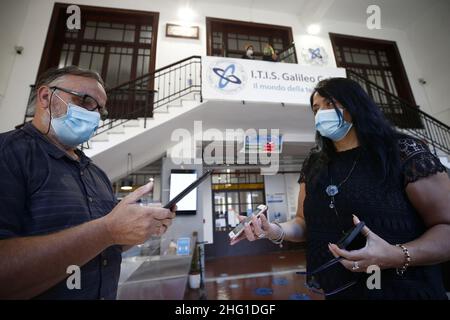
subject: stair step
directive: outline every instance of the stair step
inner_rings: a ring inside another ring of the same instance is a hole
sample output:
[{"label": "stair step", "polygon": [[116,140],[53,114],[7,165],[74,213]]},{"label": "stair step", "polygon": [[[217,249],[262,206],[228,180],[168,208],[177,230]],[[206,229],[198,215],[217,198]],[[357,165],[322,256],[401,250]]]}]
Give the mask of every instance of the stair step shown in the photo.
[{"label": "stair step", "polygon": [[139,120],[135,119],[131,120],[130,120],[124,123],[123,126],[124,128],[131,127],[139,127],[140,125]]},{"label": "stair step", "polygon": [[102,133],[98,135],[96,135],[90,139],[90,141],[95,142],[105,142],[109,141],[109,138],[107,134],[106,133]]},{"label": "stair step", "polygon": [[106,133],[109,134],[123,134],[126,132],[122,129],[124,128],[119,128],[122,130],[114,130],[112,129],[107,131]]},{"label": "stair step", "polygon": [[175,108],[181,108],[184,106],[181,104],[169,104],[168,107]]},{"label": "stair step", "polygon": [[157,109],[153,110],[153,113],[168,113],[169,111],[167,106],[163,106],[159,107]]},{"label": "stair step", "polygon": [[200,102],[202,98],[201,94],[199,93],[195,93],[194,96],[194,100]]},{"label": "stair step", "polygon": [[198,101],[190,99],[181,99],[181,103],[183,107],[184,106],[188,107],[198,105],[199,103]]}]

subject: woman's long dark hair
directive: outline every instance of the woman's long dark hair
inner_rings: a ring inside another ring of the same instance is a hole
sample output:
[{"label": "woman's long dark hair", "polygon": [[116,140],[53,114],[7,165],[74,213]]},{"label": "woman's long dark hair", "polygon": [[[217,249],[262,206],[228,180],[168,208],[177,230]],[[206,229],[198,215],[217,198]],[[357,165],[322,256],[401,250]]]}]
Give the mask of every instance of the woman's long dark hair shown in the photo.
[{"label": "woman's long dark hair", "polygon": [[[357,82],[346,78],[330,78],[319,82],[311,95],[310,99],[311,109],[313,105],[313,97],[316,92],[321,96],[329,100],[333,103],[336,110],[337,108],[333,101],[338,101],[352,117],[352,121],[360,144],[364,149],[370,153],[370,157],[374,165],[379,171],[381,179],[379,183],[385,183],[389,177],[397,177],[400,172],[400,164],[398,146],[398,139],[401,135],[394,129],[384,116],[380,109]],[[312,150],[303,170],[308,180],[333,158],[336,152],[333,142],[328,138],[322,136],[316,131],[316,140],[317,146]]]}]

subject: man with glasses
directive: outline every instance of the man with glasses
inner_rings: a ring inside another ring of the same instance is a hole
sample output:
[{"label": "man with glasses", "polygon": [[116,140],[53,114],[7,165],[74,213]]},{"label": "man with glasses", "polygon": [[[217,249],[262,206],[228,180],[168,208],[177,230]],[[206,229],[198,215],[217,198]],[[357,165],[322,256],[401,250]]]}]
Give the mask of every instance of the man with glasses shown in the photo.
[{"label": "man with glasses", "polygon": [[[117,204],[110,182],[105,173],[76,147],[90,138],[98,127],[100,118],[106,116],[106,94],[103,81],[97,73],[72,66],[47,72],[39,78],[31,104],[35,105],[35,115],[32,122],[16,130],[0,134],[0,174],[3,184],[0,195],[0,298],[21,299],[35,298],[40,299],[114,299],[116,295],[121,263],[121,254],[124,248],[145,242],[152,235],[160,235],[165,232],[175,215],[174,210],[141,206],[136,203],[143,195],[151,191],[152,183],[139,188]],[[73,270],[73,266],[80,267],[80,288],[74,288],[66,283],[67,270]]]}]

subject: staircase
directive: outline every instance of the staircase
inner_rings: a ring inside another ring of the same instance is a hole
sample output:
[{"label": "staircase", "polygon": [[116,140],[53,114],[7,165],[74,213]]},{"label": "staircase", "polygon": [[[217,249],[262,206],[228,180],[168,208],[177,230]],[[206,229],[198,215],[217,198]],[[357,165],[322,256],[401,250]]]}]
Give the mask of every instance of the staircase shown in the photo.
[{"label": "staircase", "polygon": [[[167,105],[173,105],[174,100],[178,102],[182,98],[196,93],[197,100],[202,101],[201,94],[201,56],[191,56],[156,70],[153,72],[122,84],[107,91],[108,101],[108,119],[99,125],[96,135],[100,135],[116,127],[124,125],[131,120],[142,119],[144,128],[146,128],[147,120],[152,119],[154,111],[163,113],[168,111]],[[133,125],[127,125],[132,127],[137,125],[136,120]]]}]

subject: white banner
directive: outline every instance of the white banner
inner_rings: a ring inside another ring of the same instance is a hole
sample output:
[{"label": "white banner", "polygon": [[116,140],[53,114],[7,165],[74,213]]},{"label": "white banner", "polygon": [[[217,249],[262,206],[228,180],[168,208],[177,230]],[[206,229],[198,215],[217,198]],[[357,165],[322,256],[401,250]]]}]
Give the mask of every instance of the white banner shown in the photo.
[{"label": "white banner", "polygon": [[332,77],[346,77],[345,69],[341,68],[316,67],[293,64],[241,59],[237,59],[207,56],[202,58],[202,92],[204,100],[228,100],[283,103],[300,104],[305,104],[309,105],[309,99],[312,91],[317,83],[321,80]]}]

